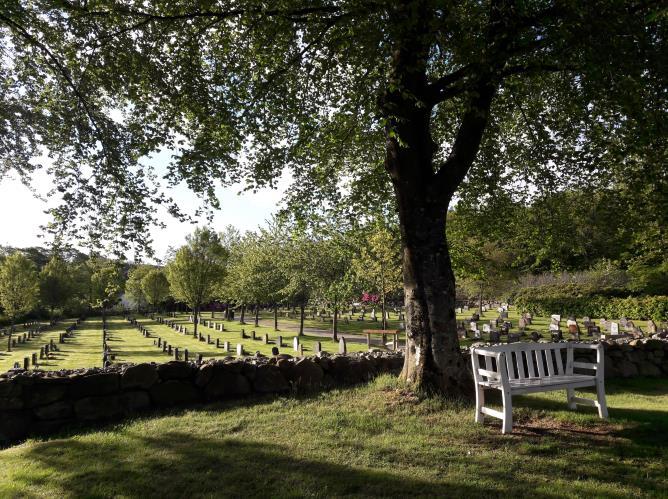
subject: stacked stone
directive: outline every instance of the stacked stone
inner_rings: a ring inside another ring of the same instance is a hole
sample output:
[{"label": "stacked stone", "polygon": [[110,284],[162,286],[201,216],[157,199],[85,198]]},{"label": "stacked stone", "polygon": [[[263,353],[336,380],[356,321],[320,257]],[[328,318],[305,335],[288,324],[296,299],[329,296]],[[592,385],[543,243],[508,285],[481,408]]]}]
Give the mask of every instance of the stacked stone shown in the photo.
[{"label": "stacked stone", "polygon": [[397,373],[403,365],[403,355],[396,353],[369,352],[345,356],[330,356],[326,354],[311,358],[296,359],[284,354],[269,358],[261,355],[240,360],[230,357],[200,364],[182,361],[172,361],[162,364],[114,365],[104,368],[57,372],[12,370],[0,376],[0,445],[19,440],[31,434],[49,434],[64,426],[77,422],[96,421],[113,419],[154,407],[168,407],[249,395],[253,393],[282,393],[294,390],[323,388],[365,382],[382,373]]}]

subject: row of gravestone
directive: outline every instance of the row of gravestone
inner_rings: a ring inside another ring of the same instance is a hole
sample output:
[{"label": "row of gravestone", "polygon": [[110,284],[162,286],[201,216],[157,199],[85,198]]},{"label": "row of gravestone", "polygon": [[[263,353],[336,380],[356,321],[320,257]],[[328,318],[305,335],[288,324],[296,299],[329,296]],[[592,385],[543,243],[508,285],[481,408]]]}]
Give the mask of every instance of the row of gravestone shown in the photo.
[{"label": "row of gravestone", "polygon": [[[42,361],[51,359],[53,353],[59,351],[59,347],[52,338],[50,341],[41,346],[38,351],[32,352],[30,356],[24,357],[22,362],[16,361],[13,366],[8,372],[12,372],[21,369],[38,368],[42,363]],[[36,323],[31,323],[24,326],[34,328],[25,333],[9,338],[9,346],[15,346],[26,343],[34,339],[38,339],[44,331],[43,325]],[[71,337],[73,332],[83,319],[79,318],[73,324],[67,327],[64,333],[60,333],[58,344],[65,344],[65,339]],[[48,327],[53,327],[59,323],[55,320],[51,320]],[[7,351],[11,351],[10,347]]]},{"label": "row of gravestone", "polygon": [[[250,336],[245,333],[245,329],[241,329],[240,334],[241,338],[261,341],[266,345],[273,344],[277,345],[272,348],[272,355],[276,356],[280,354],[279,348],[284,347],[283,337],[279,335],[274,342],[271,340],[268,334],[265,333],[261,338],[257,338],[255,330],[251,331]],[[175,360],[182,360],[181,351],[183,354],[183,360],[189,361],[189,351],[186,349],[180,350],[179,347],[174,347],[159,337],[154,340],[154,345],[161,349],[165,353],[171,357],[173,354]],[[230,341],[221,341],[218,337],[214,341],[208,333],[205,337],[200,331],[196,337],[208,345],[215,345],[217,349],[222,348],[224,352],[230,353]],[[132,324],[146,337],[151,337],[149,330],[145,327],[136,319],[130,316],[126,316],[126,320]],[[172,321],[164,320],[158,317],[157,322],[165,324],[179,332],[187,334],[187,328]],[[304,348],[298,337],[293,337],[293,349],[299,357],[304,357]],[[345,338],[341,336],[338,343],[338,354],[347,354],[347,342]],[[247,354],[242,343],[236,345],[236,352],[237,356],[244,356]],[[313,352],[317,354],[323,352],[321,341],[314,342]],[[202,354],[196,355],[199,363],[202,359]],[[210,327],[215,327],[215,323],[211,321]]]}]

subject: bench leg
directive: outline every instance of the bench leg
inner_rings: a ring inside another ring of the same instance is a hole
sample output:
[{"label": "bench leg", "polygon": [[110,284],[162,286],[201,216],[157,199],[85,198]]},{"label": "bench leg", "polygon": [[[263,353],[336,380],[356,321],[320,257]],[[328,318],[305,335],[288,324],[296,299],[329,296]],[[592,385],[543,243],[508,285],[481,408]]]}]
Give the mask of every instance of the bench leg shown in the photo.
[{"label": "bench leg", "polygon": [[572,388],[568,388],[566,389],[567,393],[567,398],[568,408],[574,410],[577,408],[577,404],[574,400],[574,389]]},{"label": "bench leg", "polygon": [[599,417],[603,419],[608,419],[608,413],[606,401],[604,384],[603,380],[598,380],[596,385],[597,389],[597,397]]},{"label": "bench leg", "polygon": [[475,423],[484,423],[484,414],[482,413],[482,409],[484,405],[485,397],[484,392],[484,388],[480,385],[476,383],[476,402]]},{"label": "bench leg", "polygon": [[502,433],[505,434],[512,432],[513,423],[512,418],[512,399],[511,394],[509,390],[503,390],[502,401],[503,399],[503,414]]}]

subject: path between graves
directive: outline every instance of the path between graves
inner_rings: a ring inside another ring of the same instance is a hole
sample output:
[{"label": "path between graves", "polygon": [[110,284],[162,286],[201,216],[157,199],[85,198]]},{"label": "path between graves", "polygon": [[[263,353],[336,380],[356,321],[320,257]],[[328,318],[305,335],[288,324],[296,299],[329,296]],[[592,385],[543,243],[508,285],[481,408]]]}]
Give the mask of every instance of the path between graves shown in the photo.
[{"label": "path between graves", "polygon": [[[304,327],[304,334],[332,339],[332,332],[321,329],[309,327]],[[365,343],[367,339],[363,336],[339,331],[338,336],[341,337],[345,337],[346,341],[356,343]],[[293,333],[298,333],[300,327],[289,324],[281,323],[279,321],[279,331],[285,331]],[[259,325],[263,327],[273,328],[274,323],[273,319],[259,319]],[[254,322],[250,322],[247,324],[251,324]]]}]

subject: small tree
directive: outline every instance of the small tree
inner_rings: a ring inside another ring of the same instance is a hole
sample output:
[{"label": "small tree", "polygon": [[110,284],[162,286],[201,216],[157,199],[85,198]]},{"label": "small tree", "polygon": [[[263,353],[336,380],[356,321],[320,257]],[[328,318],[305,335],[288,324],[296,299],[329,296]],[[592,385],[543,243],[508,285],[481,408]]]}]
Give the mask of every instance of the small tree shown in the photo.
[{"label": "small tree", "polygon": [[377,223],[371,227],[359,254],[353,261],[353,265],[357,278],[361,285],[368,291],[379,293],[382,316],[382,329],[387,329],[386,314],[386,299],[387,295],[401,289],[402,284],[401,263],[401,245],[397,235],[386,226]]},{"label": "small tree", "polygon": [[70,298],[72,289],[73,283],[68,264],[59,255],[54,255],[41,270],[39,276],[40,300],[43,305],[49,308],[52,317],[56,308],[64,307]]},{"label": "small tree", "polygon": [[[230,260],[230,265],[225,287],[228,293],[235,301],[243,306],[250,305],[255,306],[255,326],[259,326],[259,304],[264,303],[271,303],[275,305],[282,289],[285,285],[285,280],[277,265],[279,250],[279,241],[271,231],[263,231],[259,234],[249,233],[235,247],[233,256]],[[274,305],[275,330],[277,310]]]},{"label": "small tree", "polygon": [[17,318],[31,311],[37,303],[39,292],[39,284],[37,272],[33,263],[21,253],[15,252],[4,260],[0,266],[0,302],[12,325],[8,341],[8,351],[11,351],[12,331]]},{"label": "small tree", "polygon": [[135,303],[137,311],[148,302],[142,283],[143,278],[152,270],[152,267],[147,265],[138,265],[129,272],[125,287],[126,295],[128,299]]},{"label": "small tree", "polygon": [[123,277],[120,269],[116,264],[109,262],[94,262],[95,269],[91,275],[90,288],[90,307],[101,309],[103,320],[109,308],[119,302],[123,291]]},{"label": "small tree", "polygon": [[141,283],[142,290],[147,302],[156,310],[158,305],[164,301],[169,296],[170,288],[169,282],[163,270],[159,269],[152,269],[142,278]]},{"label": "small tree", "polygon": [[222,246],[219,235],[207,228],[197,228],[193,234],[187,237],[187,243],[176,251],[174,257],[166,267],[166,272],[172,294],[174,298],[187,304],[193,310],[194,326],[194,333],[197,334],[197,328],[199,320],[200,309],[203,304],[213,299],[218,285],[224,278],[228,256],[227,250]]}]

